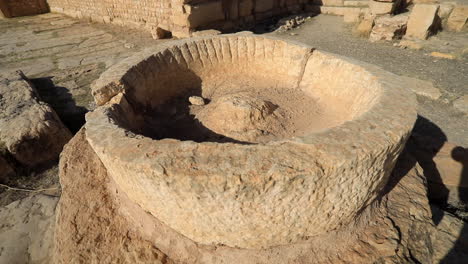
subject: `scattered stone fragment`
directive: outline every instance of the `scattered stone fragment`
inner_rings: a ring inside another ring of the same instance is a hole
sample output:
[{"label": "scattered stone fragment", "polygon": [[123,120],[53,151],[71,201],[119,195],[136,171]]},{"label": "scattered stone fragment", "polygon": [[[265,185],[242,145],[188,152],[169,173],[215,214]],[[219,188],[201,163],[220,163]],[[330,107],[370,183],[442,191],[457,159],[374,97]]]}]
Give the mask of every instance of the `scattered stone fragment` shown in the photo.
[{"label": "scattered stone fragment", "polygon": [[205,105],[205,101],[202,97],[198,96],[190,96],[189,98],[189,102],[193,105],[201,106]]},{"label": "scattered stone fragment", "polygon": [[7,152],[18,162],[26,166],[33,167],[37,165],[57,159],[63,147],[71,137],[71,133],[62,123],[53,109],[48,105],[40,101],[36,90],[22,72],[8,72],[0,74],[0,142],[2,142]]},{"label": "scattered stone fragment", "polygon": [[290,16],[279,20],[276,25],[276,31],[279,32],[284,32],[295,28],[304,23],[311,18],[309,17],[311,16],[296,15],[294,16]]},{"label": "scattered stone fragment", "polygon": [[170,32],[159,27],[153,27],[151,30],[151,34],[154,40],[155,39],[161,39],[168,38],[170,34]]},{"label": "scattered stone fragment", "polygon": [[220,35],[221,33],[221,31],[212,29],[208,29],[210,30],[205,30],[192,32],[192,35],[193,37],[208,36]]},{"label": "scattered stone fragment", "polygon": [[453,104],[456,109],[466,114],[468,114],[468,94],[461,97],[456,100],[455,100]]},{"label": "scattered stone fragment", "polygon": [[437,12],[440,6],[433,4],[418,4],[414,6],[414,7],[410,15],[407,26],[406,37],[420,39],[427,39],[429,35],[435,31],[435,24],[437,20]]},{"label": "scattered stone fragment", "polygon": [[370,0],[369,2],[369,6],[370,12],[372,15],[376,15],[391,14],[395,11],[395,7],[398,5],[399,1],[392,1],[384,2],[380,1]]},{"label": "scattered stone fragment", "polygon": [[431,52],[430,55],[434,57],[448,59],[452,60],[456,58],[456,56],[452,54],[447,53],[435,52]]},{"label": "scattered stone fragment", "polygon": [[55,222],[55,210],[58,199],[59,198],[38,194],[14,202],[4,207],[0,208],[0,243],[0,263],[32,263],[41,264],[52,263],[52,253]]},{"label": "scattered stone fragment", "polygon": [[441,94],[440,90],[434,87],[432,83],[433,82],[418,79],[404,76],[401,76],[402,80],[406,83],[411,90],[418,95],[422,96],[427,97],[433,100],[436,100],[440,98]]},{"label": "scattered stone fragment", "polygon": [[448,19],[447,24],[447,28],[452,31],[460,31],[466,28],[467,23],[468,19],[468,5],[459,5],[454,8]]},{"label": "scattered stone fragment", "polygon": [[355,27],[354,33],[359,36],[365,37],[369,37],[370,34],[374,25],[374,19],[371,17],[367,18],[366,18],[360,22],[356,28]]},{"label": "scattered stone fragment", "polygon": [[375,19],[375,25],[372,29],[369,39],[372,42],[383,40],[389,41],[395,39],[399,39],[403,36],[405,32],[408,19],[408,15],[399,15],[395,16],[385,15]]},{"label": "scattered stone fragment", "polygon": [[400,47],[404,48],[408,48],[416,50],[419,50],[423,48],[423,45],[414,41],[408,40],[401,40],[399,44]]}]

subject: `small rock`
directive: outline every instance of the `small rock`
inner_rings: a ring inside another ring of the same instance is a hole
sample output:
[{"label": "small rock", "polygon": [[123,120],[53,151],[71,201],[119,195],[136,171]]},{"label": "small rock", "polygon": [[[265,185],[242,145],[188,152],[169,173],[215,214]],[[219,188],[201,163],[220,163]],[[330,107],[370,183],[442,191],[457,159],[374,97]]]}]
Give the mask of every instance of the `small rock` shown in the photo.
[{"label": "small rock", "polygon": [[152,34],[153,39],[163,39],[169,37],[170,33],[169,35],[170,32],[159,27],[152,27],[151,32],[151,36]]},{"label": "small rock", "polygon": [[381,40],[386,40],[388,41],[401,38],[404,34],[406,30],[406,27],[408,19],[408,15],[399,15],[395,16],[385,15],[386,16],[379,17],[375,19],[375,25],[372,29],[369,39],[372,43],[373,42]]},{"label": "small rock", "polygon": [[296,33],[290,33],[291,36],[295,36],[299,34]]},{"label": "small rock", "polygon": [[419,50],[423,48],[422,44],[418,43],[414,41],[408,40],[401,40],[399,44],[400,47],[413,49],[415,50]]},{"label": "small rock", "polygon": [[343,18],[345,23],[356,23],[360,21],[361,17],[361,9],[359,8],[348,8],[350,9],[345,9],[344,12]]},{"label": "small rock", "polygon": [[452,60],[456,58],[455,55],[447,53],[435,52],[431,52],[430,54],[431,56],[441,58],[448,59]]},{"label": "small rock", "polygon": [[295,15],[297,16],[290,16],[282,19],[278,21],[278,22],[276,25],[277,29],[275,30],[278,32],[283,32],[299,27],[299,25],[303,24],[309,17],[303,16],[298,15],[300,16]]},{"label": "small rock", "polygon": [[467,24],[468,20],[468,5],[459,5],[461,6],[456,6],[451,13],[448,19],[447,24],[447,28],[452,31],[460,31],[464,29]]},{"label": "small rock", "polygon": [[468,94],[461,97],[456,100],[455,100],[453,104],[456,109],[468,115]]},{"label": "small rock", "polygon": [[189,102],[193,105],[201,106],[205,105],[205,101],[202,97],[198,96],[190,96],[189,98]]},{"label": "small rock", "polygon": [[434,87],[432,83],[433,82],[418,79],[404,76],[401,76],[402,80],[406,83],[411,90],[418,95],[422,96],[427,97],[433,100],[436,100],[440,98],[441,94],[440,90]]},{"label": "small rock", "polygon": [[449,16],[453,9],[454,8],[453,3],[441,3],[439,7],[438,13],[437,13],[440,19],[442,20],[446,20]]},{"label": "small rock", "polygon": [[413,9],[410,15],[407,26],[406,37],[414,38],[423,40],[427,39],[429,35],[433,33],[434,29],[434,25],[437,19],[436,19],[439,6],[434,4],[417,4]]}]

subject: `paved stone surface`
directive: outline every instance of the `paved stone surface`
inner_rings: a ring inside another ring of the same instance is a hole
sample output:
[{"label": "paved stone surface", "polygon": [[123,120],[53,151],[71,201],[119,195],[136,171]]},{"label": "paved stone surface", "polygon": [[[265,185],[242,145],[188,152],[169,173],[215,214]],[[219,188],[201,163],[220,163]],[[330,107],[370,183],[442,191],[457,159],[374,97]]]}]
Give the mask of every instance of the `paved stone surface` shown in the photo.
[{"label": "paved stone surface", "polygon": [[10,19],[0,19],[0,71],[21,69],[27,77],[32,78],[44,100],[52,105],[59,115],[72,130],[76,131],[84,123],[84,113],[95,106],[89,89],[91,83],[106,69],[118,61],[147,46],[162,42],[153,40],[150,35],[133,30],[127,30],[124,35],[124,29],[114,26],[94,24],[70,18],[63,15],[49,13],[43,15]]}]

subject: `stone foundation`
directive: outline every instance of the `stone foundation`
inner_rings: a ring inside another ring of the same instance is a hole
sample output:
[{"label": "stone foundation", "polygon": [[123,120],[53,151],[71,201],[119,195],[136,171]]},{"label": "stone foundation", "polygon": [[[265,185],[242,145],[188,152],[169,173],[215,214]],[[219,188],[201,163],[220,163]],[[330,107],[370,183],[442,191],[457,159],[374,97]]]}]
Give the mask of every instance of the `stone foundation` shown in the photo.
[{"label": "stone foundation", "polygon": [[250,25],[269,18],[290,14],[305,12],[320,12],[328,14],[341,15],[367,12],[367,1],[342,1],[292,0],[265,0],[261,1],[247,0],[202,0],[198,1],[188,0],[161,0],[157,1],[145,0],[138,1],[128,0],[110,0],[106,1],[94,0],[47,0],[52,12],[63,13],[78,18],[86,18],[96,22],[111,23],[137,28],[143,28],[150,31],[158,27],[171,32],[174,36],[181,37],[189,36],[192,31],[210,28],[225,30]]}]

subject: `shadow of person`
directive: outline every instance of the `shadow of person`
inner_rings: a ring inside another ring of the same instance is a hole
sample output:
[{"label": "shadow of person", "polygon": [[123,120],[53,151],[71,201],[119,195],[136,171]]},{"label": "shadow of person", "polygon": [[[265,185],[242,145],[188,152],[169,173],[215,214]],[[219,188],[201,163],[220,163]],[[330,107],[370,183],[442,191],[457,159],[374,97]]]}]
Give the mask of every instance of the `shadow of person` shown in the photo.
[{"label": "shadow of person", "polygon": [[[458,190],[458,194],[459,202],[458,207],[461,207],[466,213],[468,210],[468,148],[459,147],[455,147],[452,151],[451,155],[454,161],[461,163],[462,167],[461,174],[459,179]],[[447,264],[468,263],[468,223],[465,221],[468,219],[464,219],[463,227],[461,228],[460,233],[452,248],[439,263],[443,264]]]},{"label": "shadow of person", "polygon": [[[419,115],[418,116],[415,126],[396,165],[388,184],[387,184],[384,195],[392,190],[397,183],[417,164],[423,169],[423,173],[427,181],[428,189],[428,197],[431,202],[437,204],[443,208],[447,205],[449,195],[449,191],[444,185],[439,171],[434,161],[434,158],[445,144],[447,137],[439,127],[427,119]],[[438,225],[443,216],[437,210],[432,210],[432,219],[435,225]]]}]

